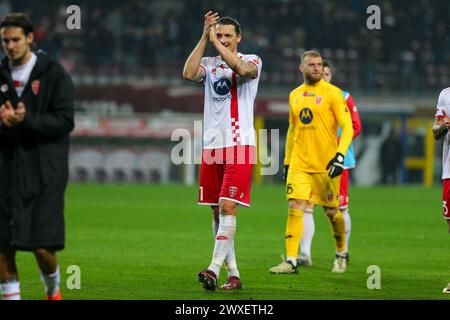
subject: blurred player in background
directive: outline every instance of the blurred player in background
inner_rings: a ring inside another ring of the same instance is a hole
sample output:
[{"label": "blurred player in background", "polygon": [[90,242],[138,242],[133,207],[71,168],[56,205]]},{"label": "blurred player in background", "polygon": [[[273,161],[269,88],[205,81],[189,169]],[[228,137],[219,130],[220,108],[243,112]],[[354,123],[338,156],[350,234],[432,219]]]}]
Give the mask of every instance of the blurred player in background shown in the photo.
[{"label": "blurred player in background", "polygon": [[[344,163],[344,171],[341,176],[339,200],[339,209],[343,214],[345,225],[346,246],[348,251],[349,245],[350,234],[351,228],[351,221],[349,213],[349,199],[348,195],[349,175],[349,171],[356,166],[356,160],[353,142],[352,142],[345,156]],[[311,252],[311,246],[315,231],[315,227],[313,215],[314,208],[314,204],[308,204],[304,211],[303,221],[304,225],[303,230],[303,235],[300,242],[300,253],[297,259],[297,264],[299,265],[312,266]],[[353,128],[353,140],[361,133],[361,122],[357,108],[351,95],[347,91],[342,91],[351,116]],[[331,83],[333,72],[333,68],[325,59],[323,62],[323,79],[327,82]],[[340,130],[338,134],[340,137]]]},{"label": "blurred player in background", "polygon": [[[215,243],[212,260],[208,268],[198,273],[198,279],[206,290],[212,291],[216,289],[220,271],[224,261],[228,272],[227,282],[219,288],[227,290],[238,289],[242,287],[234,250],[234,238],[236,230],[236,216],[238,205],[246,207],[250,206],[250,189],[256,142],[253,124],[253,109],[258,87],[262,64],[261,59],[256,55],[238,53],[237,47],[241,40],[241,27],[235,19],[228,17],[219,18],[219,14],[209,11],[204,17],[203,33],[200,40],[186,61],[183,72],[183,77],[188,80],[205,83],[203,150],[199,182],[199,204],[212,206],[213,212],[213,233],[215,237]],[[217,52],[219,56],[211,57],[202,57],[209,41]]]},{"label": "blurred player in background", "polygon": [[[345,272],[348,258],[345,241],[345,225],[343,216],[339,209],[339,194],[340,176],[344,170],[344,156],[351,143],[353,136],[353,131],[350,113],[340,89],[330,84],[322,79],[323,67],[322,57],[316,51],[307,51],[302,55],[300,69],[304,78],[304,83],[290,93],[289,100],[290,109],[289,118],[289,127],[286,142],[285,164],[287,168],[286,191],[289,203],[287,224],[285,236],[286,252],[286,260],[268,270],[272,273],[297,273],[297,258],[300,240],[303,232],[303,219],[304,211],[309,203],[323,206],[331,225],[336,245],[336,258],[334,263],[333,272]],[[338,143],[338,126],[343,129]]]},{"label": "blurred player in background", "polygon": [[14,13],[5,17],[0,24],[0,31],[5,57],[0,66],[0,160],[0,286],[2,298],[6,300],[20,300],[20,286],[15,257],[17,250],[32,251],[35,255],[45,288],[46,300],[60,300],[60,274],[55,251],[64,249],[65,238],[64,215],[64,194],[68,179],[69,132],[74,128],[74,87],[69,75],[60,64],[41,51],[35,53],[30,50],[30,46],[33,42],[33,26],[28,17],[21,13]]},{"label": "blurred player in background", "polygon": [[[450,215],[448,206],[450,202],[450,139],[448,133],[450,126],[450,118],[447,116],[450,112],[450,87],[441,91],[438,99],[437,110],[435,116],[435,122],[433,128],[433,133],[435,140],[439,140],[444,137],[443,148],[443,159],[442,166],[443,170],[442,174],[443,184],[443,214],[448,226],[448,231],[450,234]],[[450,293],[450,282],[443,291],[445,293]]]}]

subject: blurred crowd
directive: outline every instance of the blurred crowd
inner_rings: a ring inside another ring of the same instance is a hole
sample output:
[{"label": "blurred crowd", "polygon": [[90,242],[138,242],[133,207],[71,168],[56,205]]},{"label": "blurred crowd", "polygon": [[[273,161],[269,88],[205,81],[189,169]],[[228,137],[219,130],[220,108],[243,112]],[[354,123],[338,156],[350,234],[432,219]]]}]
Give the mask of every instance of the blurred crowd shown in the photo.
[{"label": "blurred crowd", "polygon": [[[449,68],[450,64],[450,7],[447,0],[413,0],[407,1],[381,0],[233,0],[219,1],[197,0],[85,0],[68,2],[63,0],[41,1],[26,0],[16,1],[0,0],[0,12],[2,16],[12,11],[26,11],[35,23],[37,46],[56,56],[74,73],[149,75],[156,79],[180,79],[184,61],[198,41],[202,31],[204,13],[211,9],[223,16],[228,15],[240,20],[243,32],[243,40],[239,49],[242,53],[257,53],[263,60],[262,85],[295,87],[301,80],[298,68],[299,57],[304,50],[316,48],[336,66],[336,83],[345,88],[369,93],[401,91],[419,93],[448,86],[450,82]],[[72,4],[79,4],[82,14],[82,29],[71,31],[66,28],[66,7]],[[369,30],[366,25],[368,6],[376,4],[381,8],[381,30]]]}]

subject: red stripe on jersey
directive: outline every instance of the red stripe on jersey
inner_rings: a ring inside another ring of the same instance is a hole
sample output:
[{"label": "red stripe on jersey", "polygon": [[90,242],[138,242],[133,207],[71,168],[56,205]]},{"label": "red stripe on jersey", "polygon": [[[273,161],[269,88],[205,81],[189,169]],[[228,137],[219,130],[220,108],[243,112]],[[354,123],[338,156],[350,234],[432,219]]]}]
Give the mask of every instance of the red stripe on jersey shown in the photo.
[{"label": "red stripe on jersey", "polygon": [[[239,122],[238,101],[237,79],[237,77],[235,72],[232,73],[231,95],[231,123],[232,131],[235,131],[238,127],[239,129]],[[240,145],[241,144],[240,140],[240,136],[239,132],[235,132],[235,137],[233,137],[233,141],[236,145]]]}]

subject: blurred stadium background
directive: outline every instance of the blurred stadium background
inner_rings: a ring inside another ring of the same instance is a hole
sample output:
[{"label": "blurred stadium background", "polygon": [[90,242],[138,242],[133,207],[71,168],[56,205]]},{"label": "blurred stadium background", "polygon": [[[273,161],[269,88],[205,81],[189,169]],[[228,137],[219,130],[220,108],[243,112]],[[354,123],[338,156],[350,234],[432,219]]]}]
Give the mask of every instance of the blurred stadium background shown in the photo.
[{"label": "blurred stadium background", "polygon": [[[245,34],[239,51],[258,54],[263,59],[263,70],[255,108],[257,128],[280,129],[280,163],[283,156],[288,114],[288,93],[303,81],[297,69],[301,52],[315,47],[335,65],[335,84],[352,94],[361,114],[363,132],[356,144],[358,164],[352,175],[353,259],[351,271],[342,278],[334,278],[329,271],[333,258],[330,235],[319,231],[315,248],[317,267],[299,275],[299,280],[272,277],[266,272],[283,250],[285,207],[280,167],[277,175],[260,177],[255,169],[254,205],[242,219],[236,247],[249,289],[235,295],[217,294],[216,299],[275,299],[442,298],[441,290],[448,281],[448,252],[443,244],[448,238],[440,213],[441,144],[433,142],[431,128],[439,91],[450,85],[450,7],[447,0],[376,1],[354,0],[333,1],[323,0],[229,0],[225,1],[169,0],[18,1],[0,0],[0,16],[12,11],[25,11],[34,22],[37,46],[59,59],[71,73],[76,84],[76,127],[73,133],[70,160],[71,183],[67,198],[68,251],[61,254],[62,267],[75,263],[83,269],[83,292],[63,292],[67,298],[122,299],[215,299],[202,294],[194,276],[210,258],[211,235],[207,209],[196,207],[196,180],[199,166],[173,164],[170,157],[175,141],[170,141],[173,130],[183,128],[194,134],[194,121],[203,119],[203,87],[182,80],[182,70],[185,60],[201,36],[204,13],[211,9],[239,19]],[[393,149],[400,151],[398,174],[391,186],[381,187],[381,147],[392,131],[400,146]],[[367,266],[374,263],[383,266],[383,292],[369,291],[365,286]],[[23,284],[24,298],[40,298],[41,287],[30,262],[22,267],[30,281]],[[67,30],[66,25],[66,8],[73,3],[81,7],[81,30]],[[381,7],[381,30],[368,30],[366,8],[374,4]],[[318,217],[318,229],[328,228]],[[23,263],[33,257],[19,256]],[[399,189],[400,184],[416,184]],[[181,255],[183,262],[182,269],[178,263]]]},{"label": "blurred stadium background", "polygon": [[[287,126],[288,92],[301,83],[301,76],[297,70],[300,54],[307,49],[316,48],[336,66],[335,84],[352,93],[362,116],[363,133],[356,146],[359,164],[351,178],[356,185],[373,185],[381,182],[380,154],[382,143],[394,127],[403,148],[397,183],[421,183],[431,185],[439,180],[441,147],[435,147],[431,137],[430,128],[439,91],[450,84],[450,45],[448,40],[450,9],[446,0],[380,1],[347,0],[343,1],[255,1],[198,1],[194,0],[142,1],[78,1],[82,15],[82,30],[68,30],[65,24],[68,1],[15,1],[1,0],[0,15],[13,11],[27,11],[35,23],[37,46],[57,57],[71,73],[77,86],[76,112],[77,118],[71,155],[71,181],[163,183],[176,182],[195,183],[193,168],[172,165],[169,159],[171,148],[170,138],[173,130],[179,128],[193,129],[193,121],[202,119],[203,103],[203,88],[183,81],[181,73],[184,62],[201,34],[203,14],[210,9],[239,18],[245,35],[239,51],[259,54],[264,62],[255,113],[261,126],[268,129],[279,128],[282,140]],[[374,3],[381,7],[382,30],[368,30],[366,26],[366,8]],[[272,182],[281,180],[279,175],[256,180]],[[285,140],[280,141],[282,157]]]}]

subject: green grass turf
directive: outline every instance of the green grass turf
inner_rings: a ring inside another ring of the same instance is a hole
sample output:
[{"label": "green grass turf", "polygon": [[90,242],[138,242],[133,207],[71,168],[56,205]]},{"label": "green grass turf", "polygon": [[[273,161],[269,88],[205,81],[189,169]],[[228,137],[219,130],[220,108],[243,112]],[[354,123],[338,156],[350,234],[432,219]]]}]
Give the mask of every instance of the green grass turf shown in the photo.
[{"label": "green grass turf", "polygon": [[[254,187],[252,194],[252,208],[239,210],[237,232],[235,241],[239,268],[245,289],[232,292],[205,293],[196,279],[196,273],[209,265],[213,247],[210,208],[196,205],[196,187],[174,186],[154,186],[70,185],[66,195],[66,249],[59,254],[61,270],[63,299],[252,299],[450,299],[441,290],[450,280],[450,236],[441,212],[441,189],[416,187],[351,188],[351,203],[352,231],[350,247],[351,262],[345,274],[331,274],[334,255],[334,246],[328,224],[321,208],[317,208],[315,213],[316,233],[313,244],[313,266],[293,275],[270,275],[267,270],[280,262],[280,254],[284,253],[284,236],[287,212],[282,185]],[[23,299],[42,299],[43,292],[34,258],[30,253],[18,252],[18,261]],[[70,264],[81,267],[81,290],[70,290],[65,286],[69,275],[65,272]],[[367,289],[367,268],[370,264],[381,267],[381,290]],[[225,280],[226,272],[223,268],[218,284]]]}]

